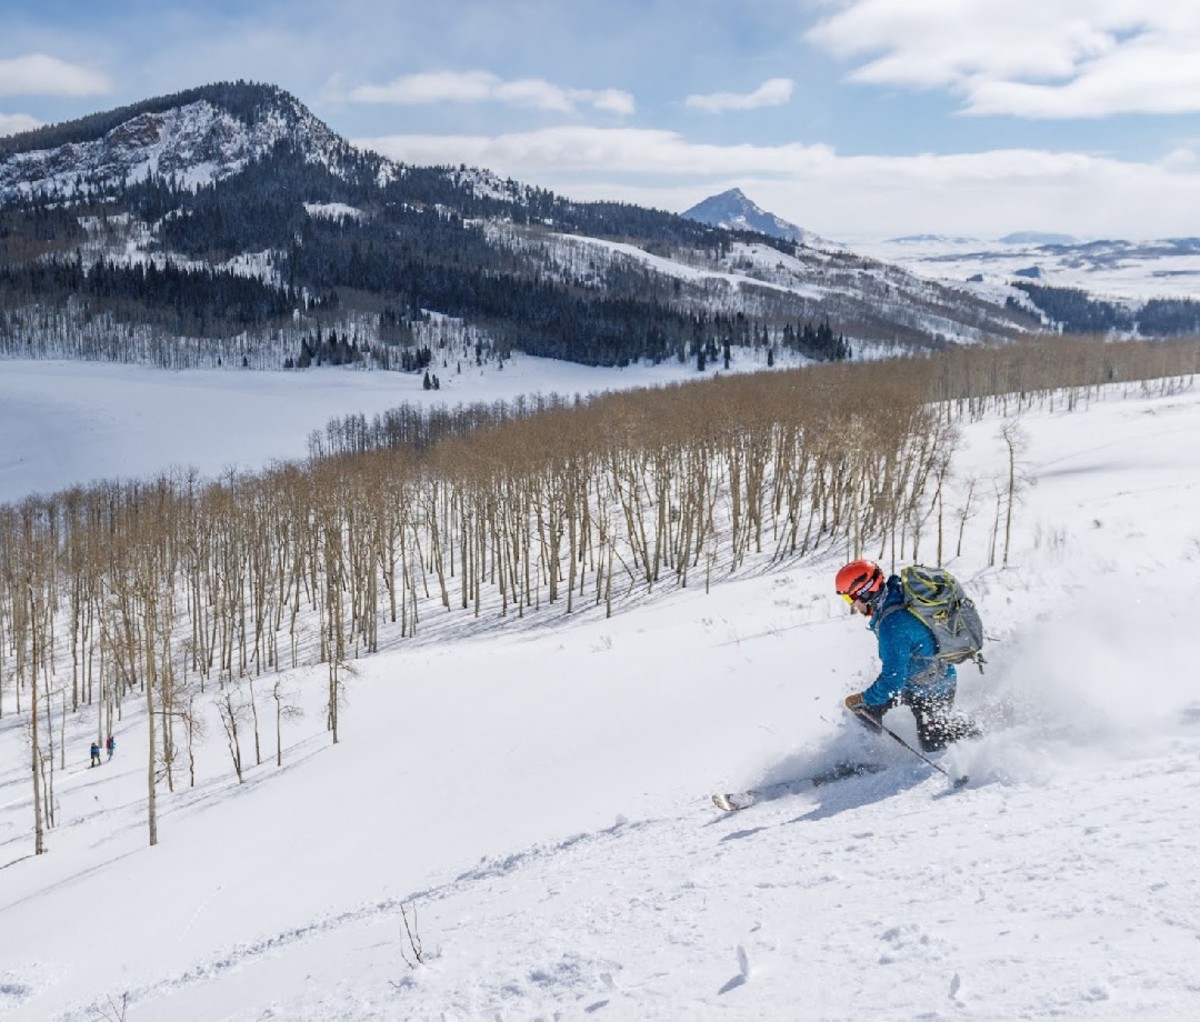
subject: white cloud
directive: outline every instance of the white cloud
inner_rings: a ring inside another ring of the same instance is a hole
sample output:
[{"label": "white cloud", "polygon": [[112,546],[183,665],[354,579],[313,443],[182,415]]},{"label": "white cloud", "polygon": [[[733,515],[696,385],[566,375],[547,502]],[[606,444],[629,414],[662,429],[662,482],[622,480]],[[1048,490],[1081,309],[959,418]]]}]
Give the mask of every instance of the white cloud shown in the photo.
[{"label": "white cloud", "polygon": [[582,105],[606,112],[622,115],[633,114],[635,107],[633,96],[627,92],[615,89],[592,90],[566,88],[539,78],[525,78],[507,81],[486,70],[470,70],[421,73],[400,77],[385,85],[364,85],[351,90],[348,97],[356,102],[416,105],[448,102],[463,103],[491,102],[568,113]]},{"label": "white cloud", "polygon": [[0,95],[48,95],[81,96],[104,93],[110,91],[110,83],[105,75],[41,53],[32,53],[13,58],[0,59]]},{"label": "white cloud", "polygon": [[739,185],[760,205],[804,227],[832,237],[934,231],[999,235],[1017,229],[1059,230],[1089,238],[1103,234],[1136,237],[1200,234],[1200,172],[1178,152],[1158,163],[1135,163],[1079,153],[1020,148],[954,155],[843,156],[827,145],[720,145],[692,143],[674,131],[575,127],[494,136],[403,135],[361,140],[355,143],[408,163],[482,166],[580,200],[609,198],[679,211],[722,189]]},{"label": "white cloud", "polygon": [[1142,38],[1132,41],[1094,61],[1070,81],[1060,85],[1007,81],[980,81],[970,91],[970,112],[977,114],[1010,114],[1030,118],[1092,118],[1117,114],[1185,114],[1200,111],[1200,37],[1189,48],[1174,43]]},{"label": "white cloud", "polygon": [[1138,0],[981,0],[851,0],[808,31],[807,39],[842,58],[868,58],[850,74],[852,82],[948,89],[961,96],[965,113],[1033,118],[1094,118],[1126,113],[1165,114],[1200,112],[1200,3],[1156,4]]},{"label": "white cloud", "polygon": [[1163,168],[1184,172],[1188,172],[1200,169],[1200,143],[1181,144],[1167,154],[1161,161]]},{"label": "white cloud", "polygon": [[505,173],[533,173],[551,168],[557,172],[605,172],[686,176],[734,172],[789,173],[834,158],[828,147],[793,144],[771,147],[744,144],[725,146],[687,142],[676,132],[666,130],[572,126],[493,136],[405,135],[358,140],[356,144],[405,162],[446,164],[465,163],[486,167]]},{"label": "white cloud", "polygon": [[481,102],[489,99],[499,79],[488,71],[467,71],[463,72],[435,72],[411,75],[396,79],[387,85],[368,85],[357,87],[350,92],[350,98],[358,102],[412,105],[446,102]]},{"label": "white cloud", "polygon": [[15,134],[33,129],[41,126],[41,122],[27,114],[7,114],[0,111],[0,137]]},{"label": "white cloud", "polygon": [[718,113],[730,110],[745,110],[782,105],[790,101],[794,87],[794,80],[787,78],[774,78],[766,81],[753,92],[746,94],[723,92],[704,95],[695,94],[687,96],[686,105],[691,108],[713,113]]}]

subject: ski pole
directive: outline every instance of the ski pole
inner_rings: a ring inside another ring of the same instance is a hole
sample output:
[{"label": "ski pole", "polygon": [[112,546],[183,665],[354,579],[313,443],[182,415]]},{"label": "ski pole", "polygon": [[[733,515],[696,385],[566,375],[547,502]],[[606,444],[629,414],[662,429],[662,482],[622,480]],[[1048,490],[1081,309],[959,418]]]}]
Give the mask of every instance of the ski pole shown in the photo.
[{"label": "ski pole", "polygon": [[923,753],[915,748],[896,732],[880,722],[879,728],[927,764],[935,769],[951,780],[955,788],[960,788],[968,782],[968,776],[964,775],[956,779],[943,767],[930,759]]}]

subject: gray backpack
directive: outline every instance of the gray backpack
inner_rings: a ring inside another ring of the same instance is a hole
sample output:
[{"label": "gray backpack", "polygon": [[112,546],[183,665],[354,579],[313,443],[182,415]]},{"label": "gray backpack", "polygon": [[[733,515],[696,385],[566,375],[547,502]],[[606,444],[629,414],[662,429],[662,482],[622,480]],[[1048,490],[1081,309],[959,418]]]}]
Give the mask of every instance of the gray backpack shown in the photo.
[{"label": "gray backpack", "polygon": [[902,569],[899,574],[905,607],[929,628],[935,639],[938,661],[955,664],[971,660],[983,671],[984,658],[980,654],[984,639],[984,630],[979,613],[956,579],[945,569],[916,565]]}]

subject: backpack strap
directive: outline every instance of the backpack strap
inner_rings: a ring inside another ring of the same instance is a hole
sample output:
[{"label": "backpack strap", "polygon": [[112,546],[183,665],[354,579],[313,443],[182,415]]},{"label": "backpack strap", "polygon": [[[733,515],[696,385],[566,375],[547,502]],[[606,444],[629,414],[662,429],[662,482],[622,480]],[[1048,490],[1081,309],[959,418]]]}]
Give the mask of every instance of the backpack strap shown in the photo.
[{"label": "backpack strap", "polygon": [[907,610],[908,608],[904,602],[893,602],[879,611],[876,616],[877,625],[881,622],[896,611]]}]

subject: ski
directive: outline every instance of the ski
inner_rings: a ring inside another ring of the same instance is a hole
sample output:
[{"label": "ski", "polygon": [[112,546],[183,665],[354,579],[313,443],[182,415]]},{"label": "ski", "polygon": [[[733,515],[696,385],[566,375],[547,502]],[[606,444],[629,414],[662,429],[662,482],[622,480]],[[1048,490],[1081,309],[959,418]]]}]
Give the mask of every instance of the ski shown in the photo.
[{"label": "ski", "polygon": [[740,792],[714,793],[711,798],[715,806],[724,812],[730,813],[746,809],[760,800],[792,790],[798,790],[807,785],[817,787],[840,780],[868,775],[886,769],[884,765],[875,763],[844,762],[835,765],[828,770],[806,778],[775,783],[760,789],[751,789]]},{"label": "ski", "polygon": [[814,787],[853,777],[859,777],[880,772],[886,769],[885,765],[877,763],[859,762],[844,762],[836,765],[829,770],[810,779]]}]

